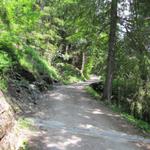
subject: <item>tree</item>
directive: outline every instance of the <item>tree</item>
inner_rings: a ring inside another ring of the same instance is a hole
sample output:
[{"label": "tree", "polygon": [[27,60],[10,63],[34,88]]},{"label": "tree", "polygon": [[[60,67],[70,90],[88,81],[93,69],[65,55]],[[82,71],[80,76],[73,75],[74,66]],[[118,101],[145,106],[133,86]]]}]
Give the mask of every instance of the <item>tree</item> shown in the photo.
[{"label": "tree", "polygon": [[103,95],[103,99],[107,99],[109,101],[111,100],[112,90],[112,84],[114,71],[115,59],[116,43],[116,38],[117,22],[117,0],[112,0],[111,5],[110,27],[109,42],[108,56],[107,63],[106,82],[105,80],[105,82]]}]

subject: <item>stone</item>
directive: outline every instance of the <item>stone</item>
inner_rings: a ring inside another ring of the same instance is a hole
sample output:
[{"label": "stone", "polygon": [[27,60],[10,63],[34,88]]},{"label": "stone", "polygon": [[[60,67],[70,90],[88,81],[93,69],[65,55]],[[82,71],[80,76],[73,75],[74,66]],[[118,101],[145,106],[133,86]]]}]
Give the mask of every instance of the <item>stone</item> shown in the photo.
[{"label": "stone", "polygon": [[17,147],[16,141],[17,143],[17,136],[15,131],[16,129],[14,114],[12,110],[10,105],[7,102],[5,98],[5,97],[1,91],[0,92],[0,150],[15,150],[17,149],[16,145]]}]

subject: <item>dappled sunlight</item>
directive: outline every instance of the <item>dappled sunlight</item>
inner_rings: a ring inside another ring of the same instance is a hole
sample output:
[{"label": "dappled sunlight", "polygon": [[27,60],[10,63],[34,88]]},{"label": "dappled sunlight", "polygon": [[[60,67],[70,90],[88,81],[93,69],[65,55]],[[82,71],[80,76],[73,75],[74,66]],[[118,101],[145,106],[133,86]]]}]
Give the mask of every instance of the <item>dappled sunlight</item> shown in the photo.
[{"label": "dappled sunlight", "polygon": [[[40,109],[34,116],[34,126],[38,127],[42,132],[36,136],[31,136],[31,140],[33,148],[32,150],[45,150],[52,149],[59,150],[82,149],[87,150],[84,148],[86,144],[86,149],[92,149],[92,147],[97,147],[101,143],[104,147],[104,143],[116,143],[117,140],[118,145],[126,147],[127,142],[136,142],[144,140],[142,137],[131,134],[130,130],[128,133],[129,126],[125,123],[120,121],[121,119],[119,115],[113,112],[101,105],[97,101],[93,101],[87,95],[83,93],[80,86],[75,86],[74,90],[73,85],[70,87],[59,87],[53,92],[49,92],[46,94],[46,98],[41,101]],[[108,150],[118,150],[118,146],[116,149],[115,145],[109,144],[103,149]],[[36,149],[36,146],[37,140],[40,144],[41,148],[42,149]],[[92,143],[87,142],[92,139]],[[140,145],[136,145],[136,147],[140,147]],[[116,121],[119,123],[116,125]],[[94,143],[96,139],[96,143]]]},{"label": "dappled sunlight", "polygon": [[114,114],[112,114],[108,113],[107,116],[114,117],[120,117],[120,115]]},{"label": "dappled sunlight", "polygon": [[50,96],[56,100],[63,101],[64,101],[64,96],[66,99],[67,96],[63,94],[59,93],[55,92],[57,93],[53,93],[48,96]]},{"label": "dappled sunlight", "polygon": [[94,114],[104,114],[103,111],[102,113],[100,109],[96,109],[91,113]]},{"label": "dappled sunlight", "polygon": [[72,136],[68,139],[65,140],[65,139],[61,142],[54,143],[48,144],[47,145],[48,148],[56,148],[60,150],[66,150],[68,146],[76,146],[80,141],[81,143],[81,138],[78,137],[73,135],[74,136]]},{"label": "dappled sunlight", "polygon": [[63,100],[64,95],[60,94],[59,93],[56,97],[55,95],[55,100],[63,101],[64,99]]},{"label": "dappled sunlight", "polygon": [[117,114],[104,111],[101,110],[96,108],[97,109],[90,109],[86,111],[87,113],[95,115],[104,115],[110,117],[119,117],[121,116]]},{"label": "dappled sunlight", "polygon": [[87,116],[83,116],[84,118],[89,119],[90,119],[90,117],[86,115]]},{"label": "dappled sunlight", "polygon": [[81,128],[88,129],[93,128],[93,125],[89,124],[80,124],[79,127]]},{"label": "dappled sunlight", "polygon": [[[124,148],[128,147],[128,142],[130,142],[134,143],[137,147],[141,148],[145,147],[149,149],[148,144],[139,143],[137,145],[136,142],[140,141],[144,140],[143,139],[139,137],[126,134],[122,132],[118,132],[114,130],[110,130],[106,131],[101,129],[102,128],[97,128],[90,124],[79,124],[78,128],[72,127],[67,127],[67,126],[62,129],[58,126],[54,130],[51,126],[43,128],[41,133],[39,132],[31,136],[30,140],[31,146],[31,150],[43,150],[54,149],[58,150],[81,149],[86,150],[85,147],[91,149],[93,144],[96,149],[99,148],[98,143],[101,143],[102,149],[109,150],[116,150],[116,146],[119,146],[119,145],[123,148],[124,146]],[[96,139],[91,143],[87,141],[92,139],[92,138]],[[104,141],[105,145],[102,144]],[[119,147],[117,147],[117,150],[118,150]],[[116,145],[116,141],[118,144]],[[35,146],[39,146],[38,148]],[[130,148],[126,148],[128,149],[130,150]],[[96,142],[96,143],[93,142],[97,141]],[[109,144],[112,143],[114,144]]]}]

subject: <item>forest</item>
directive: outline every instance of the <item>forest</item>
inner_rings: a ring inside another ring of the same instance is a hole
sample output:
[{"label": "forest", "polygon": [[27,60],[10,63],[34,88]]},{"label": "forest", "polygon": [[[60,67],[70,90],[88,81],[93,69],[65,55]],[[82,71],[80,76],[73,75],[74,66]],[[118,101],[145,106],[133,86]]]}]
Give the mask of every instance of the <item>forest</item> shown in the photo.
[{"label": "forest", "polygon": [[97,100],[114,106],[118,109],[132,116],[138,120],[142,120],[150,124],[150,0],[1,0],[0,3],[0,91],[8,95],[13,99],[11,103],[16,106],[18,105],[21,109],[27,109],[30,103],[37,104],[37,93],[52,90],[54,85],[71,85],[75,83],[84,82],[90,79],[90,75],[96,75],[99,79],[98,83],[94,83],[89,87],[99,95]]}]

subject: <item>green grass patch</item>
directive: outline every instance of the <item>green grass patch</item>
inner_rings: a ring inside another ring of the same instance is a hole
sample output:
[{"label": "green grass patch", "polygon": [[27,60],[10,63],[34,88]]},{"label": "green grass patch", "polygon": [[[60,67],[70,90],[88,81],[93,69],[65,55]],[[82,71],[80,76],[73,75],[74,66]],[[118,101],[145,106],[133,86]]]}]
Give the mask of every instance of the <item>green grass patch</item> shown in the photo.
[{"label": "green grass patch", "polygon": [[0,90],[4,91],[3,92],[7,91],[7,85],[8,87],[7,80],[6,79],[0,76]]},{"label": "green grass patch", "polygon": [[95,91],[92,87],[88,86],[85,87],[86,92],[90,94],[93,98],[98,99],[102,98],[101,97],[100,94]]},{"label": "green grass patch", "polygon": [[12,61],[8,54],[5,52],[0,50],[0,89],[4,91],[8,90],[7,89],[7,82],[6,73],[10,68],[12,64]]},{"label": "green grass patch", "polygon": [[18,149],[21,150],[30,150],[29,146],[28,141],[24,140],[26,141],[23,141],[22,146]]},{"label": "green grass patch", "polygon": [[24,128],[27,129],[31,128],[33,123],[32,120],[24,118],[19,118],[18,121],[18,125],[20,128]]},{"label": "green grass patch", "polygon": [[113,112],[115,112],[119,113],[121,117],[122,117],[130,123],[139,129],[143,132],[146,133],[150,133],[150,124],[142,120],[138,119],[131,115],[127,113],[126,113],[120,108],[115,105],[108,103],[110,104],[107,103],[103,103],[110,108]]},{"label": "green grass patch", "polygon": [[33,74],[34,77],[38,80],[43,76],[47,76],[51,78],[51,79],[58,80],[59,82],[60,78],[61,80],[60,75],[56,68],[54,67],[43,58],[38,52],[31,48],[26,46],[22,46],[22,48],[18,49],[15,48],[12,44],[10,45],[4,45],[7,43],[0,43],[0,89],[3,90],[7,90],[7,82],[9,78],[9,73],[15,69],[16,67],[16,71],[21,67]]},{"label": "green grass patch", "polygon": [[150,124],[147,123],[147,122],[137,119],[133,116],[126,113],[121,113],[121,116],[127,120],[129,122],[140,129],[147,133],[150,133]]},{"label": "green grass patch", "polygon": [[58,73],[57,69],[52,66],[41,56],[40,55],[39,53],[34,50],[35,49],[29,48],[27,47],[24,51],[24,53],[23,54],[19,53],[18,52],[19,56],[19,61],[21,65],[22,66],[31,72],[36,75],[44,74],[47,75],[53,79],[59,80],[60,78],[59,71]]},{"label": "green grass patch", "polygon": [[65,76],[65,78],[63,78],[63,83],[66,85],[79,82],[83,79],[80,79],[80,78],[73,76],[69,75],[69,77],[67,74],[67,80]]}]

